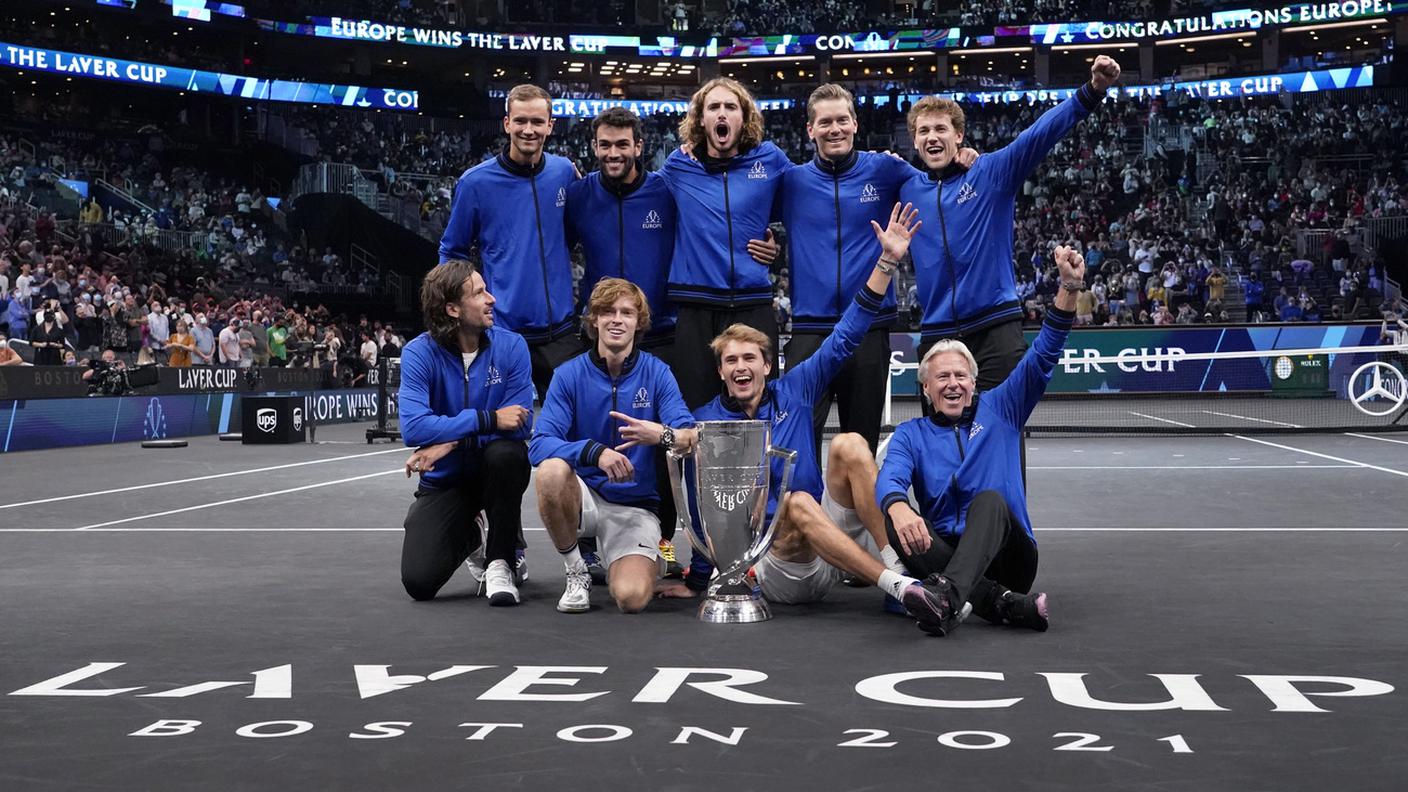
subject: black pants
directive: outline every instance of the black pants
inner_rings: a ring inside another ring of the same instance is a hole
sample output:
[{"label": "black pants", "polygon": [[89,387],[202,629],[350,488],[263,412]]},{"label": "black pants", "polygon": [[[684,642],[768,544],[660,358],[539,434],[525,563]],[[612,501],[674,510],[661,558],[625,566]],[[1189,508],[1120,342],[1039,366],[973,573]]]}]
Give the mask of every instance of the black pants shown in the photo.
[{"label": "black pants", "polygon": [[886,525],[890,543],[912,575],[921,579],[940,572],[954,584],[962,600],[972,602],[975,613],[990,621],[1000,621],[996,608],[997,599],[1006,588],[1025,594],[1030,591],[1037,572],[1038,554],[1036,545],[1017,521],[1002,496],[994,490],[985,490],[977,495],[969,505],[963,533],[953,545],[943,536],[934,533],[929,549],[922,553],[906,554],[887,514]]},{"label": "black pants", "polygon": [[[978,364],[977,391],[988,391],[1002,383],[1016,366],[1026,352],[1027,347],[1020,319],[1013,320],[953,337],[965,343]],[[920,343],[917,353],[920,361],[936,341]],[[932,407],[926,398],[921,398],[923,414],[927,416],[933,413]]]},{"label": "black pants", "polygon": [[[676,530],[677,518],[677,510],[670,482],[665,450],[656,447],[655,459],[656,489],[660,501],[659,514],[662,538],[672,540]],[[675,335],[671,334],[663,336],[648,337],[639,343],[639,348],[661,359],[668,367],[677,372],[674,366]]]},{"label": "black pants", "polygon": [[[774,354],[778,348],[778,327],[771,303],[732,309],[719,309],[697,305],[679,305],[676,329],[673,369],[683,397],[689,409],[694,410],[706,404],[719,394],[722,384],[717,374],[718,368],[709,345],[716,336],[735,323],[743,323],[769,336]],[[775,361],[773,375],[777,375]]]},{"label": "black pants", "polygon": [[517,440],[497,440],[480,449],[463,453],[478,455],[476,474],[468,478],[458,488],[443,490],[418,489],[405,519],[401,569],[403,584],[408,594],[416,600],[430,600],[449,579],[458,567],[481,544],[475,516],[483,509],[487,512],[486,562],[501,560],[513,565],[515,547],[521,532],[522,499],[529,483],[530,471],[526,444]]},{"label": "black pants", "polygon": [[[891,348],[888,328],[876,328],[868,332],[852,357],[848,359],[816,403],[814,413],[814,431],[816,448],[819,460],[823,433],[833,399],[837,403],[841,432],[856,432],[866,439],[873,455],[878,444],[885,402],[886,384],[888,379]],[[815,353],[827,337],[826,333],[794,333],[786,348],[786,360],[789,368],[797,366]]]},{"label": "black pants", "polygon": [[536,344],[529,344],[529,350],[533,381],[537,400],[540,404],[545,398],[555,370],[568,360],[584,351],[581,338],[576,334],[570,334],[552,341]]}]

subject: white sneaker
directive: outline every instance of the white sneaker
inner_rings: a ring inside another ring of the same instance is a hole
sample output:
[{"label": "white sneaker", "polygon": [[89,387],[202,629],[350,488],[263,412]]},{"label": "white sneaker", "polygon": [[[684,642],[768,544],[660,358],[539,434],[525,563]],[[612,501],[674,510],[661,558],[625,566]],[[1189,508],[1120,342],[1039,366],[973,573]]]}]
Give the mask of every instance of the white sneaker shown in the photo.
[{"label": "white sneaker", "polygon": [[485,556],[482,547],[475,551],[466,559],[464,563],[469,573],[476,582],[482,586],[485,575]]},{"label": "white sneaker", "polygon": [[593,582],[587,569],[583,568],[578,570],[567,570],[566,575],[566,588],[557,605],[557,611],[565,613],[584,613],[590,609],[590,590]]},{"label": "white sneaker", "polygon": [[510,606],[519,604],[519,595],[518,590],[514,583],[513,574],[508,564],[501,559],[490,562],[485,572],[486,593],[491,606]]}]

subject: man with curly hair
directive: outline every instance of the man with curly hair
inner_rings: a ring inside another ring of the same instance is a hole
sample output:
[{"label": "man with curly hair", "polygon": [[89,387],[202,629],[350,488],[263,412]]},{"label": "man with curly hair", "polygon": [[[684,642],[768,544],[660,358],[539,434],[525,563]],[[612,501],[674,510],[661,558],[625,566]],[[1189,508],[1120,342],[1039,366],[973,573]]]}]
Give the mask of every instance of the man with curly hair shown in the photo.
[{"label": "man with curly hair", "polygon": [[683,396],[693,410],[720,393],[708,343],[733,323],[744,323],[767,333],[776,348],[778,327],[772,308],[773,289],[767,265],[753,259],[766,259],[768,229],[783,174],[793,165],[777,146],[763,140],[763,118],[750,92],[736,80],[721,77],[706,82],[693,96],[679,131],[688,152],[674,151],[661,171],[679,209],[668,295],[677,306],[675,366]]}]

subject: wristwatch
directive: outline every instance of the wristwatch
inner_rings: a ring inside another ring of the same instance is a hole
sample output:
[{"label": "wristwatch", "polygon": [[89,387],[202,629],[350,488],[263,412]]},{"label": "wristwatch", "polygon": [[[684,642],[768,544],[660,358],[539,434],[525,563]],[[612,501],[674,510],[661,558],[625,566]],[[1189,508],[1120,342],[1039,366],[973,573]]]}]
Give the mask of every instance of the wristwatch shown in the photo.
[{"label": "wristwatch", "polygon": [[675,443],[675,435],[672,427],[667,425],[662,428],[661,438],[659,443],[660,447],[667,451],[671,450]]},{"label": "wristwatch", "polygon": [[898,262],[893,261],[888,259],[882,255],[879,258],[876,265],[883,274],[891,274],[898,268]]},{"label": "wristwatch", "polygon": [[1060,281],[1060,288],[1063,290],[1074,293],[1078,293],[1084,289],[1085,285],[1083,281]]}]

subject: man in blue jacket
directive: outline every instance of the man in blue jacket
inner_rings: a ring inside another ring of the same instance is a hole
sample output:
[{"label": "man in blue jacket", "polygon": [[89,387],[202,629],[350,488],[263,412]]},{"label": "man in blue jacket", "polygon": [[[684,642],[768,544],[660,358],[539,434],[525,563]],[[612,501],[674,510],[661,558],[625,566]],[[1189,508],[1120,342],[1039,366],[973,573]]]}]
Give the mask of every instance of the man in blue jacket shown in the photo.
[{"label": "man in blue jacket", "polygon": [[440,244],[440,260],[471,259],[471,247],[477,245],[488,290],[498,298],[498,320],[503,327],[522,335],[528,343],[537,395],[545,393],[555,368],[579,351],[572,301],[572,276],[564,225],[568,186],[578,178],[571,160],[544,152],[544,146],[553,129],[550,97],[541,87],[519,84],[508,93],[503,127],[510,140],[500,154],[467,170],[458,180],[452,201],[451,214]]},{"label": "man in blue jacket", "polygon": [[[782,462],[774,462],[767,512],[768,520],[783,502],[773,547],[753,568],[763,595],[771,601],[793,604],[820,600],[848,571],[900,600],[917,620],[935,620],[940,614],[914,612],[930,608],[933,602],[918,580],[888,569],[875,555],[887,542],[882,514],[874,500],[877,467],[863,438],[853,433],[840,434],[831,441],[824,478],[812,442],[812,406],[832,378],[862,342],[880,308],[895,269],[920,225],[913,207],[894,204],[885,229],[871,222],[882,249],[868,278],[832,332],[813,356],[771,383],[765,379],[771,369],[769,339],[757,329],[736,323],[715,339],[713,348],[727,393],[694,412],[698,420],[765,420],[771,424],[771,444],[798,451],[789,493],[780,492]],[[664,588],[661,595],[690,596],[706,587],[711,570],[703,560],[695,560],[685,585]]]},{"label": "man in blue jacket", "polygon": [[419,473],[419,486],[404,523],[402,579],[407,592],[417,600],[431,599],[482,541],[476,519],[482,509],[487,515],[485,586],[490,605],[514,605],[520,602],[512,568],[516,543],[521,531],[521,500],[530,478],[526,441],[531,427],[533,390],[528,347],[520,335],[495,326],[495,298],[486,288],[481,274],[467,261],[449,261],[427,273],[420,292],[425,332],[408,342],[402,352],[399,395],[400,425],[405,444],[418,449],[407,462],[407,474]]},{"label": "man in blue jacket", "polygon": [[580,536],[596,536],[605,563],[610,594],[620,610],[629,614],[642,610],[652,597],[664,563],[658,547],[661,537],[654,447],[688,449],[694,445],[693,420],[665,363],[635,345],[649,330],[651,320],[649,304],[640,288],[620,278],[606,278],[595,284],[583,323],[596,346],[566,363],[553,378],[529,446],[529,458],[537,468],[538,509],[566,568],[566,586],[556,608],[562,613],[588,612],[592,579],[577,544]]},{"label": "man in blue jacket", "polygon": [[[788,365],[793,367],[815,354],[863,285],[882,249],[869,224],[885,223],[903,185],[917,173],[911,165],[890,154],[855,150],[857,123],[853,95],[842,86],[824,83],[812,92],[807,102],[807,134],[817,149],[812,161],[785,171],[781,196],[782,218],[788,232],[788,259],[791,277],[792,335],[785,352]],[[815,447],[820,450],[822,434],[833,400],[838,404],[841,431],[858,433],[867,441],[872,455],[878,443],[890,365],[890,332],[897,317],[894,287],[885,290],[880,309],[856,354],[847,361],[815,403]],[[969,148],[958,152],[958,161],[970,166],[978,154]]]},{"label": "man in blue jacket", "polygon": [[961,338],[975,357],[982,379],[976,384],[980,390],[990,389],[1005,379],[1027,348],[1021,331],[1022,307],[1017,297],[1012,247],[1016,194],[1050,149],[1101,102],[1107,89],[1119,78],[1120,66],[1104,54],[1092,64],[1090,82],[1079,89],[1074,96],[1043,114],[1008,146],[983,155],[969,170],[954,161],[964,136],[964,112],[956,102],[931,96],[914,103],[908,114],[908,126],[926,173],[917,174],[901,188],[901,200],[914,203],[930,232],[915,243],[912,253],[922,310],[920,357],[940,338]]},{"label": "man in blue jacket", "polygon": [[753,259],[761,254],[784,173],[793,166],[781,150],[763,139],[763,119],[749,91],[735,80],[720,77],[705,83],[693,96],[680,128],[680,139],[690,153],[672,152],[661,172],[678,206],[678,221],[668,287],[669,298],[678,306],[675,359],[682,394],[692,409],[706,403],[718,393],[718,383],[712,371],[709,344],[716,335],[731,324],[744,323],[763,331],[776,344],[778,329],[772,306],[773,292],[768,266]]},{"label": "man in blue jacket", "polygon": [[[889,539],[907,570],[924,579],[923,592],[931,607],[917,610],[920,628],[942,637],[958,626],[965,602],[987,621],[1045,631],[1049,623],[1045,593],[1029,594],[1036,575],[1038,555],[1027,507],[1020,458],[1020,443],[1024,425],[1046,389],[1074,319],[1076,297],[1084,286],[1084,259],[1064,245],[1055,251],[1061,286],[1037,339],[1004,382],[989,391],[980,389],[981,366],[961,340],[945,339],[934,344],[920,363],[921,382],[934,414],[902,423],[892,436],[875,488],[875,500],[885,512]],[[911,505],[908,494],[912,487],[918,502],[918,511]]]}]

